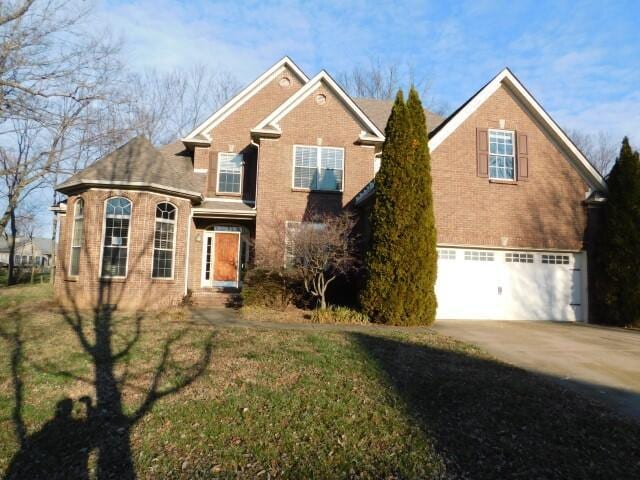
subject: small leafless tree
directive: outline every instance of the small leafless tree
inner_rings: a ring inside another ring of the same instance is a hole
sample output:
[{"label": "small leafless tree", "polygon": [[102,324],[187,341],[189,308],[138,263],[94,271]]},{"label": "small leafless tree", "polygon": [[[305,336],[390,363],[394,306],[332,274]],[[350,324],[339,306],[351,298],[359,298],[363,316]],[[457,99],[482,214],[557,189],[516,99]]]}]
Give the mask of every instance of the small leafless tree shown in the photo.
[{"label": "small leafless tree", "polygon": [[357,264],[356,249],[356,236],[354,232],[355,218],[353,214],[348,211],[338,215],[326,214],[311,214],[307,221],[299,223],[288,223],[289,232],[287,236],[286,253],[290,267],[298,271],[308,294],[315,298],[319,307],[323,309],[327,308],[326,291],[330,283],[334,281],[339,275],[349,273]]},{"label": "small leafless tree", "polygon": [[606,176],[609,172],[615,162],[618,152],[619,146],[613,139],[611,135],[603,131],[594,134],[590,134],[577,130],[569,131],[569,136],[576,145],[583,153],[594,167],[598,170],[601,175]]}]

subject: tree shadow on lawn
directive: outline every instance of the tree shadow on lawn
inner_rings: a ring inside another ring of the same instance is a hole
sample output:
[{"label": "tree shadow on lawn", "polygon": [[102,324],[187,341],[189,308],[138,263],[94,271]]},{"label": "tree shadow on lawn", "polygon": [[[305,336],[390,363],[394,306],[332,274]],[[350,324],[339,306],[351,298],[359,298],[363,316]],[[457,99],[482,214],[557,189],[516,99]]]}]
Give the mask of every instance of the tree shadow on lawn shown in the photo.
[{"label": "tree shadow on lawn", "polygon": [[471,348],[468,354],[459,350],[440,348],[393,338],[353,332],[351,336],[376,364],[385,379],[404,402],[408,412],[434,442],[436,448],[445,460],[449,477],[458,478],[535,478],[572,479],[576,478],[640,479],[640,426],[617,416],[602,407],[547,379],[482,356]]},{"label": "tree shadow on lawn", "polygon": [[[115,317],[108,288],[104,288],[93,312],[82,311],[77,308],[61,308],[61,314],[90,364],[94,376],[82,376],[57,364],[38,365],[26,357],[28,341],[37,341],[38,336],[30,335],[24,314],[19,311],[7,312],[0,327],[0,336],[9,348],[10,369],[14,400],[12,419],[19,448],[4,475],[4,479],[89,479],[89,456],[93,450],[97,455],[97,479],[132,479],[136,477],[130,438],[133,427],[148,414],[158,400],[181,391],[203,374],[210,363],[212,348],[212,332],[202,336],[199,356],[188,362],[177,359],[179,345],[188,333],[189,327],[182,326],[176,330],[168,330],[150,352],[133,353],[134,348],[145,335],[145,315],[137,312],[123,328],[121,319]],[[73,417],[73,399],[66,397],[56,403],[54,417],[33,433],[29,433],[24,417],[24,406],[29,403],[25,397],[25,382],[31,382],[31,377],[24,378],[27,366],[40,373],[72,380],[90,386],[94,396],[84,396],[78,399],[86,411],[85,419]],[[137,392],[143,400],[125,408],[124,390]],[[140,359],[140,355],[155,357],[154,359]],[[158,320],[151,316],[147,322]]]}]

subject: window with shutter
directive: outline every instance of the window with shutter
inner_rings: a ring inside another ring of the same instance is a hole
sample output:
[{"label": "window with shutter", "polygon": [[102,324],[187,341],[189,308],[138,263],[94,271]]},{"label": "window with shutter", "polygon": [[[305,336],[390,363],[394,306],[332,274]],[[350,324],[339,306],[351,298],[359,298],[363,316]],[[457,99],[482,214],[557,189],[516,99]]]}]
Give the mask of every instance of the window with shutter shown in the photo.
[{"label": "window with shutter", "polygon": [[515,152],[515,136],[513,131],[493,130],[489,130],[488,141],[489,139],[489,178],[500,180],[515,180],[516,163]]}]

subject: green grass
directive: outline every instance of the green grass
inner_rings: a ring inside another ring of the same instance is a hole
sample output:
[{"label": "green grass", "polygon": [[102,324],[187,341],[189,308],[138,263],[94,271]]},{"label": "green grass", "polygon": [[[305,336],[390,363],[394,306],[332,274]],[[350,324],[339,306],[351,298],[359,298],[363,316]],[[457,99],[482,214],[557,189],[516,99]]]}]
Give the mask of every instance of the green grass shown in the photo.
[{"label": "green grass", "polygon": [[[130,447],[122,450],[121,440],[110,437],[108,422],[88,428],[86,408],[76,400],[85,395],[96,398],[95,357],[81,347],[78,338],[60,313],[53,312],[46,286],[15,286],[0,293],[2,344],[0,348],[0,472],[27,468],[36,448],[20,447],[15,431],[16,377],[23,383],[20,415],[36,447],[56,453],[55,458],[46,460],[48,478],[70,477],[71,463],[99,474],[98,450],[127,451],[138,478],[578,478],[636,478],[640,453],[640,427],[556,385],[491,359],[477,349],[432,333],[361,327],[353,331],[308,331],[261,328],[222,328],[194,321],[185,310],[144,316],[140,321],[140,334],[133,346],[110,367],[122,396],[122,415],[132,415],[149,395],[154,377],[160,378],[155,392],[172,391],[156,401],[126,433],[118,433]],[[113,318],[110,323],[111,353],[121,351],[136,334],[135,316]],[[60,425],[52,421],[56,402],[67,397],[74,400],[73,422]],[[95,342],[94,318],[88,316],[82,325],[91,345]],[[15,353],[17,345],[21,355],[16,369]],[[67,312],[70,323],[79,317]],[[73,437],[74,428],[83,434]]]}]

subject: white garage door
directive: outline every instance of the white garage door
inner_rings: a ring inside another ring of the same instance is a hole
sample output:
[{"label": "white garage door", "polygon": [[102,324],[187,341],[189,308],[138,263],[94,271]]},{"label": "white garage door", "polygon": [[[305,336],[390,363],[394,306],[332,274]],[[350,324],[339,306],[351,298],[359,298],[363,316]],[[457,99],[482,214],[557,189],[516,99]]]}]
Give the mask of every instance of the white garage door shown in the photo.
[{"label": "white garage door", "polygon": [[438,302],[437,319],[550,320],[583,321],[583,274],[582,267],[584,253],[536,252],[438,248],[438,276],[436,284],[436,291]]}]

